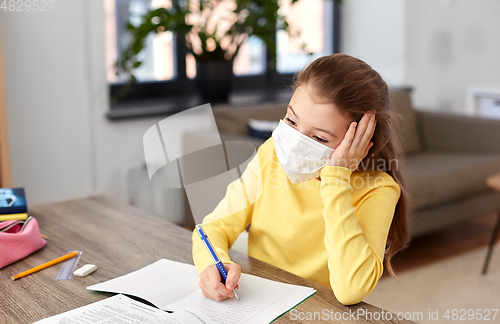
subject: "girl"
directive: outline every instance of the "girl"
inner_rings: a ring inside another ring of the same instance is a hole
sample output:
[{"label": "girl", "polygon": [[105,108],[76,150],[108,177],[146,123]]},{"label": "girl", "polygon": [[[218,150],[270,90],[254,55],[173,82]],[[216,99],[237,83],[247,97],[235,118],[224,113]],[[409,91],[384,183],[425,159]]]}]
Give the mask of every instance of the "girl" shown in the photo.
[{"label": "girl", "polygon": [[[227,252],[240,233],[251,224],[249,231],[248,255],[313,281],[331,288],[336,297],[342,304],[349,305],[361,302],[375,287],[383,272],[384,259],[391,275],[397,280],[390,264],[391,257],[408,245],[410,239],[408,227],[409,199],[405,186],[401,149],[392,127],[398,116],[390,108],[388,87],[379,74],[363,61],[344,54],[334,54],[316,59],[306,68],[294,76],[293,93],[285,115],[271,137],[261,145],[243,173],[242,178],[230,183],[225,196],[212,213],[204,218],[202,225],[228,271],[227,283],[222,285],[220,275],[197,233],[193,232],[193,258],[200,277],[199,285],[204,296],[218,301],[232,297],[241,273],[240,266],[232,262]],[[243,195],[250,204],[244,207],[238,202]]]}]

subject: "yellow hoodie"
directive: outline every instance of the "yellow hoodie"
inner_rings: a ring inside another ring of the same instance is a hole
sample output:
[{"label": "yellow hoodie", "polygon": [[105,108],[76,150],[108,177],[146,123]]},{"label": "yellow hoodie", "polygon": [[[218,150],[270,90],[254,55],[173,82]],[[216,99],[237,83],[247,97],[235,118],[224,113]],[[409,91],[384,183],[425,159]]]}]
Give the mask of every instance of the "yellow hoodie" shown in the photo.
[{"label": "yellow hoodie", "polygon": [[[386,171],[352,171],[348,168],[337,166],[324,166],[320,172],[321,180],[313,179],[297,184],[291,183],[284,172],[275,152],[272,136],[260,146],[240,178],[229,184],[225,196],[211,213],[204,218],[202,225],[222,261],[226,263],[232,263],[227,252],[242,231],[251,224],[249,231],[248,255],[320,284],[331,288],[339,302],[349,305],[361,302],[375,287],[383,272],[383,261],[388,233],[401,191],[399,186]],[[197,233],[193,230],[193,259],[199,274],[213,262]]]}]

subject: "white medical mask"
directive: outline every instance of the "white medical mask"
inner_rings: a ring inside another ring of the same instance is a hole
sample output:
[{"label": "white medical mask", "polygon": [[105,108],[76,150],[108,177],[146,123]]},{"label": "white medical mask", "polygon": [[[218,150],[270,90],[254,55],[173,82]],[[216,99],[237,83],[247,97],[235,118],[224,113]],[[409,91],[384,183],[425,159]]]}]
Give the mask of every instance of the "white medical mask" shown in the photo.
[{"label": "white medical mask", "polygon": [[328,163],[334,150],[331,148],[303,134],[280,119],[279,123],[272,133],[276,154],[282,166],[284,171],[292,183],[298,183],[317,178],[320,174],[320,169]]}]

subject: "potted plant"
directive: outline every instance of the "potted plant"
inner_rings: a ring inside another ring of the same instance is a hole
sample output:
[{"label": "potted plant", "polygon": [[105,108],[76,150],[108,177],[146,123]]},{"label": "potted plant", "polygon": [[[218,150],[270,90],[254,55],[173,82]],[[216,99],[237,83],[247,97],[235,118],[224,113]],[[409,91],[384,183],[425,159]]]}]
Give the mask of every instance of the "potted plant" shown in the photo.
[{"label": "potted plant", "polygon": [[[171,8],[160,8],[150,10],[143,15],[141,24],[137,26],[127,23],[127,29],[131,36],[129,46],[122,51],[120,57],[116,63],[117,72],[124,72],[129,78],[129,84],[137,81],[132,71],[143,64],[138,55],[144,47],[146,38],[149,33],[160,33],[166,31],[171,31],[185,38],[185,44],[191,54],[195,57],[197,73],[196,82],[204,100],[209,102],[226,101],[230,91],[233,61],[244,41],[253,34],[258,37],[265,43],[270,59],[267,68],[276,68],[276,32],[280,29],[284,30],[292,37],[300,36],[300,30],[291,31],[284,15],[279,14],[279,0],[236,0],[232,9],[226,9],[224,15],[217,17],[218,22],[224,21],[229,22],[229,27],[221,32],[219,28],[220,23],[212,23],[215,14],[228,1],[214,0],[199,0],[194,8],[189,1],[185,1],[185,5],[180,5],[178,0],[173,0]],[[299,0],[290,0],[292,5]],[[301,48],[305,49],[307,44],[303,43]],[[198,43],[198,48],[193,44]],[[339,2],[342,0],[333,0]]]}]

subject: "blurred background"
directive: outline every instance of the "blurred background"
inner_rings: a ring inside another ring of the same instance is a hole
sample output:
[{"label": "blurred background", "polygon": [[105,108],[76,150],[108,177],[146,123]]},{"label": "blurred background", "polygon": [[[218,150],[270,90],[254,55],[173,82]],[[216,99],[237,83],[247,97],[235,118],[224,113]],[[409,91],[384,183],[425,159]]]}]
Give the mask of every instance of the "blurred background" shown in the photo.
[{"label": "blurred background", "polygon": [[[370,64],[390,84],[395,107],[408,123],[400,133],[408,160],[409,188],[415,200],[411,247],[394,259],[394,269],[417,284],[395,295],[392,278],[384,287],[382,279],[368,302],[389,310],[429,308],[447,300],[441,307],[484,308],[499,302],[500,284],[494,274],[500,272],[500,254],[493,249],[487,275],[483,275],[487,248],[497,241],[500,198],[500,33],[500,2],[496,0],[344,0],[341,4],[328,0],[272,1],[265,5],[253,4],[241,9],[242,0],[208,1],[198,16],[175,11],[176,6],[190,6],[193,12],[199,9],[199,4],[166,0],[76,0],[2,2],[0,9],[0,187],[25,187],[29,205],[40,204],[103,193],[188,228],[192,225],[183,188],[156,188],[150,184],[144,160],[143,136],[149,128],[167,117],[210,101],[221,138],[246,140],[258,146],[266,139],[254,135],[248,120],[280,120],[290,97],[290,85],[294,73],[318,57],[338,52],[353,55]],[[175,156],[181,155],[189,138],[185,136],[191,128],[206,129],[205,116],[183,114],[169,141]],[[458,269],[462,271],[452,282],[436,288],[431,282],[423,291],[424,277],[442,280]],[[211,84],[228,91],[210,99],[204,91]],[[247,20],[239,24],[224,15],[236,11]],[[435,301],[426,299],[432,289],[440,289]],[[233,34],[226,37],[220,30],[234,26]],[[471,298],[472,288],[477,290],[476,296]]]}]

